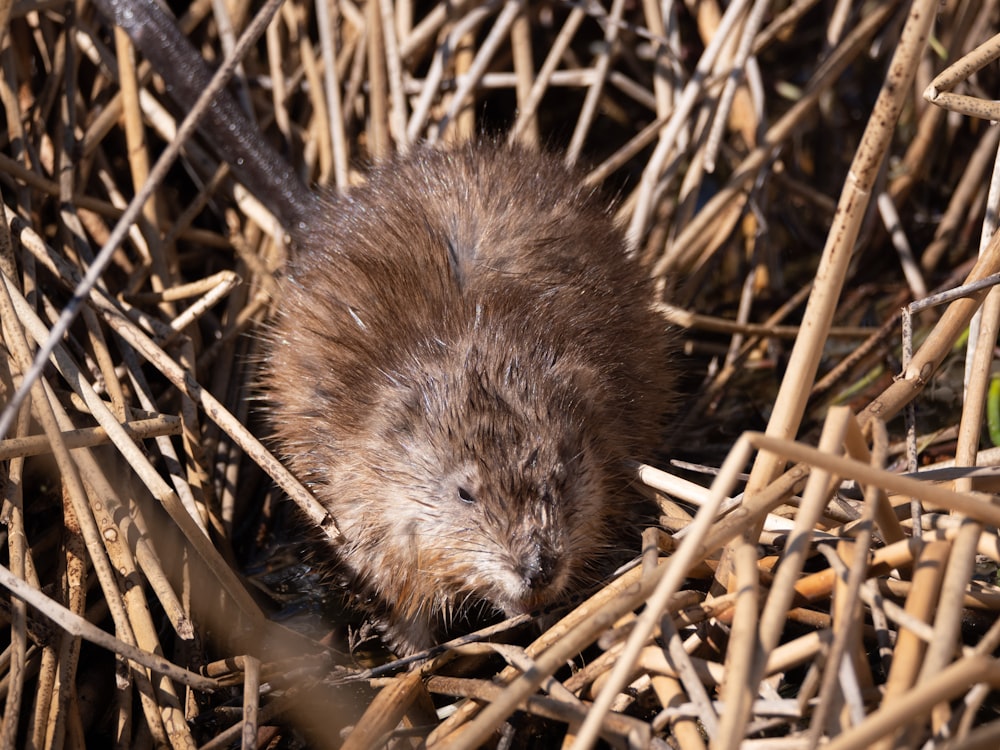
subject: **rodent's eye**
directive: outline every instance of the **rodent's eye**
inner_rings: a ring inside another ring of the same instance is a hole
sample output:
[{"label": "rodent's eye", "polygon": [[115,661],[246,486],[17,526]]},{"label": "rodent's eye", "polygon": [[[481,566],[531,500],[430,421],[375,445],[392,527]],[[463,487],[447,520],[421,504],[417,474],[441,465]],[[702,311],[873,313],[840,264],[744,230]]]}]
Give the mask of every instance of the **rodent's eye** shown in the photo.
[{"label": "rodent's eye", "polygon": [[458,487],[458,493],[459,497],[463,502],[471,504],[475,503],[476,501],[475,497],[468,490],[463,487]]}]

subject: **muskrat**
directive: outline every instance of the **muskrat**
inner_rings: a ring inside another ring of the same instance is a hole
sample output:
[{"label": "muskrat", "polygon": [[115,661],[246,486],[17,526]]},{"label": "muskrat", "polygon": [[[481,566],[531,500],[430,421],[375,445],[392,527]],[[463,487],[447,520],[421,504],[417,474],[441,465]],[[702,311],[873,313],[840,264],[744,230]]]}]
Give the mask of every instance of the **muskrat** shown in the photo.
[{"label": "muskrat", "polygon": [[387,640],[399,654],[426,649],[440,637],[457,611],[476,603],[512,615],[533,610],[597,580],[635,527],[639,496],[628,487],[627,460],[648,458],[660,443],[675,383],[666,326],[653,309],[653,285],[639,262],[630,257],[604,203],[552,155],[481,143],[445,152],[422,147],[377,167],[345,197],[327,196],[293,234],[293,252],[268,340],[263,376],[271,426],[282,456],[335,518],[344,540],[331,549],[354,591],[373,602]]}]

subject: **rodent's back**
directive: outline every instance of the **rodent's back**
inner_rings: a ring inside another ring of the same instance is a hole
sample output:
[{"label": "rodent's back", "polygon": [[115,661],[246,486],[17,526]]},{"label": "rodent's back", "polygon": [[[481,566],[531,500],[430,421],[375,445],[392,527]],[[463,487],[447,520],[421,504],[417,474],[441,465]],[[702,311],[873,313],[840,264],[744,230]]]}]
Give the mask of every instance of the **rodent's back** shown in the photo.
[{"label": "rodent's back", "polygon": [[291,466],[331,511],[348,541],[335,552],[359,585],[383,601],[390,638],[404,651],[424,647],[436,634],[436,623],[466,599],[481,600],[509,613],[541,604],[592,576],[630,505],[623,494],[625,459],[647,458],[658,446],[674,386],[665,326],[652,310],[652,286],[639,264],[631,259],[599,198],[579,188],[577,177],[552,157],[496,146],[471,146],[448,152],[421,150],[375,169],[364,186],[330,202],[297,240],[264,371],[275,437]]}]

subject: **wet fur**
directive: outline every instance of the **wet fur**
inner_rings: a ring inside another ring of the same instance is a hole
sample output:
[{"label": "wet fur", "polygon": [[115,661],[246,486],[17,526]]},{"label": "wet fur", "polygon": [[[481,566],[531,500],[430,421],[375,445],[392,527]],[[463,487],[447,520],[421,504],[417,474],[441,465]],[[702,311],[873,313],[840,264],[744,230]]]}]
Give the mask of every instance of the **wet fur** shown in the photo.
[{"label": "wet fur", "polygon": [[623,240],[599,198],[578,188],[579,175],[563,168],[555,157],[481,144],[449,152],[424,149],[379,167],[345,198],[328,197],[298,237],[272,330],[263,374],[274,438],[288,464],[332,513],[347,541],[332,550],[356,590],[373,601],[389,643],[400,653],[417,652],[437,640],[456,611],[471,603],[485,603],[510,615],[546,604],[595,580],[635,519],[636,496],[627,490],[625,459],[647,459],[660,443],[674,384],[666,326],[652,310],[653,288],[642,268],[625,254]]}]

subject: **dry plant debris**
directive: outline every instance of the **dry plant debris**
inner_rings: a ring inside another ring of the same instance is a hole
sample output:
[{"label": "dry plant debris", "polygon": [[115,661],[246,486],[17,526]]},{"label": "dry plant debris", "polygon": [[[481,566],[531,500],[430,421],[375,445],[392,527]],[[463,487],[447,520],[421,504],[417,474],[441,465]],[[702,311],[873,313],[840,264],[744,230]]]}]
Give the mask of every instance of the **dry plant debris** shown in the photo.
[{"label": "dry plant debris", "polygon": [[[680,333],[689,394],[661,466],[637,466],[637,478],[658,495],[661,528],[648,531],[640,563],[548,625],[496,639],[467,638],[411,663],[363,664],[342,639],[321,641],[303,618],[275,621],[304,595],[281,588],[308,574],[307,561],[259,572],[260,559],[296,555],[278,499],[286,493],[317,523],[332,521],[256,439],[253,330],[266,319],[284,253],[283,232],[267,205],[196,129],[197,103],[173,99],[144,36],[126,22],[149,0],[62,2],[0,2],[3,132],[0,153],[0,320],[4,542],[0,747],[555,747],[995,747],[1000,740],[995,687],[1000,686],[996,447],[1000,410],[992,363],[1000,320],[997,155],[996,102],[997,0],[677,0],[673,2],[364,2],[172,3],[177,25],[211,66],[233,76],[229,89],[304,182],[344,189],[363,177],[363,164],[418,141],[461,142],[482,133],[559,151],[587,169],[587,183],[618,197],[618,218],[665,291],[658,305]],[[909,303],[957,287],[932,305]]]}]

